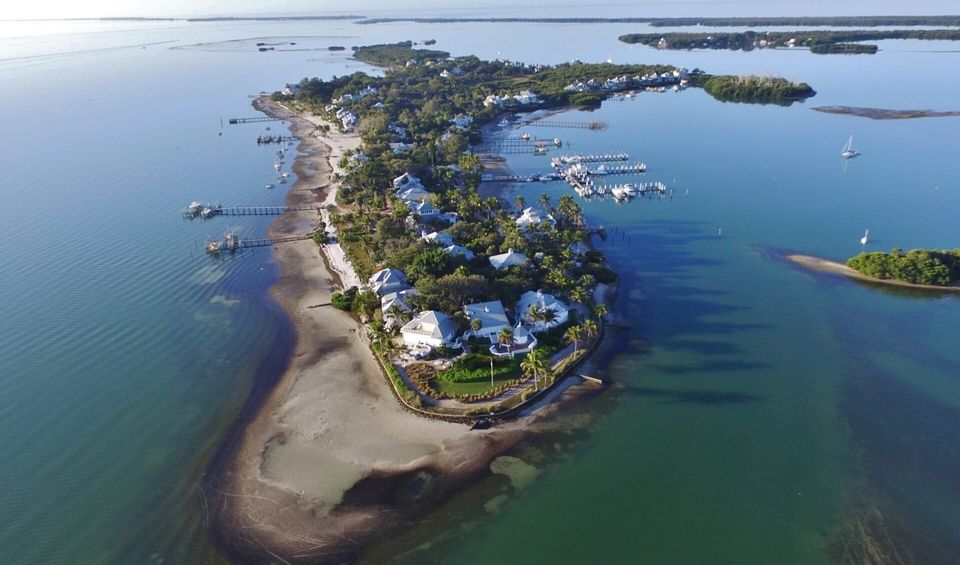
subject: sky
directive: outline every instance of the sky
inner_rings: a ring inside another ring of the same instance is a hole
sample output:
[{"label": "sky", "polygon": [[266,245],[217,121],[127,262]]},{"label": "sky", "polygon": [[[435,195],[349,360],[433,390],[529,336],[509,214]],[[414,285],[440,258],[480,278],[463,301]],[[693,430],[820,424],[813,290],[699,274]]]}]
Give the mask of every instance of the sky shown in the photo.
[{"label": "sky", "polygon": [[910,2],[899,0],[633,0],[610,0],[590,1],[558,0],[553,2],[541,0],[418,0],[26,0],[1,0],[0,5],[0,19],[112,17],[123,16],[150,17],[216,15],[317,15],[327,13],[371,14],[416,11],[421,15],[442,16],[457,12],[473,15],[536,15],[553,16],[576,15],[632,16],[785,15],[912,14],[957,14],[960,10],[959,0],[914,0]]}]

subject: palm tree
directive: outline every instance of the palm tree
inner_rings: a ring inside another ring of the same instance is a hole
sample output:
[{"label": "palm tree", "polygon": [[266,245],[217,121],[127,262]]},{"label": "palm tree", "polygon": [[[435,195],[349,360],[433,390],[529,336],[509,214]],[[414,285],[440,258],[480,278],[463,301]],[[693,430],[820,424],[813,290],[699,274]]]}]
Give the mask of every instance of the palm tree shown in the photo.
[{"label": "palm tree", "polygon": [[607,307],[603,304],[597,304],[594,308],[594,313],[598,320],[602,322],[608,311]]},{"label": "palm tree", "polygon": [[514,205],[515,205],[517,209],[522,210],[526,208],[526,203],[525,199],[522,195],[518,195],[515,199],[514,201]]},{"label": "palm tree", "polygon": [[556,321],[558,314],[554,308],[541,308],[540,311],[540,321],[543,322],[544,326],[548,326],[552,323]]},{"label": "palm tree", "polygon": [[482,322],[479,318],[475,318],[470,321],[470,327],[476,336],[482,326]]},{"label": "palm tree", "polygon": [[506,327],[501,329],[498,333],[498,342],[501,346],[505,346],[508,350],[512,350],[513,340],[514,334],[511,328]]},{"label": "palm tree", "polygon": [[589,294],[587,292],[583,287],[577,286],[570,293],[570,298],[573,302],[581,304],[585,304],[589,298]]},{"label": "palm tree", "polygon": [[534,378],[534,383],[535,391],[538,390],[539,382],[539,377],[541,374],[546,378],[547,372],[546,359],[542,349],[537,348],[530,352],[521,363],[521,369],[524,375],[532,375]]},{"label": "palm tree", "polygon": [[550,205],[550,197],[546,193],[542,193],[538,198],[538,202],[542,208],[543,207],[545,211]]},{"label": "palm tree", "polygon": [[583,339],[584,335],[584,329],[580,326],[572,326],[568,328],[564,334],[564,340],[568,342],[572,342],[574,344],[575,348],[574,352],[576,353],[578,349],[579,342]]},{"label": "palm tree", "polygon": [[586,320],[583,324],[583,328],[588,338],[591,338],[597,335],[598,331],[598,327],[597,323],[593,320]]},{"label": "palm tree", "polygon": [[526,316],[527,322],[531,324],[535,324],[542,319],[541,309],[535,304],[530,304],[527,311]]}]

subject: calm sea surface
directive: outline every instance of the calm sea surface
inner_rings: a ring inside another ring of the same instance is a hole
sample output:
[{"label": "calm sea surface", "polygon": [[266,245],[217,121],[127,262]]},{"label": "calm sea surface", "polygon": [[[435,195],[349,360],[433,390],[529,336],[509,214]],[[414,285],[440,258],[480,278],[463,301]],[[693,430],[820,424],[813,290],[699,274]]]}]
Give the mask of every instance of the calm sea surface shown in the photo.
[{"label": "calm sea surface", "polygon": [[[291,339],[289,324],[267,294],[277,269],[268,250],[216,262],[196,250],[196,242],[234,228],[244,238],[264,234],[269,218],[226,218],[189,223],[178,212],[194,198],[236,205],[278,204],[284,191],[263,188],[272,178],[273,149],[253,143],[265,125],[221,126],[220,118],[253,115],[248,95],[308,76],[328,77],[366,68],[327,46],[432,38],[452,53],[547,63],[567,61],[664,62],[716,72],[775,74],[809,82],[820,94],[790,108],[717,103],[701,91],[641,95],[631,101],[610,101],[589,115],[571,111],[565,118],[606,120],[606,131],[530,129],[532,135],[563,138],[572,152],[627,151],[650,166],[647,178],[677,185],[674,199],[617,205],[608,199],[582,202],[589,221],[606,224],[613,234],[601,247],[623,276],[617,314],[633,324],[608,370],[616,388],[564,417],[592,424],[524,452],[542,473],[519,494],[498,478],[453,502],[400,542],[399,560],[487,563],[497,559],[568,562],[823,562],[827,541],[867,507],[884,512],[903,539],[960,553],[960,301],[880,291],[798,270],[776,258],[776,250],[793,250],[842,259],[860,251],[859,236],[869,227],[873,248],[960,247],[960,119],[877,121],[815,113],[809,107],[828,104],[958,110],[957,46],[935,42],[889,42],[873,57],[821,57],[802,52],[663,52],[620,44],[615,37],[644,25],[559,26],[467,24],[358,26],[347,22],[77,23],[0,24],[0,121],[4,126],[0,220],[0,391],[0,563],[218,562],[203,530],[197,487],[207,459],[256,382],[272,378]],[[546,158],[516,155],[509,163],[520,174],[546,170]],[[512,188],[532,202],[542,190],[556,198],[569,189],[553,184]],[[842,164],[837,154],[851,133],[864,157]],[[271,53],[256,53],[256,41],[297,43]]]}]

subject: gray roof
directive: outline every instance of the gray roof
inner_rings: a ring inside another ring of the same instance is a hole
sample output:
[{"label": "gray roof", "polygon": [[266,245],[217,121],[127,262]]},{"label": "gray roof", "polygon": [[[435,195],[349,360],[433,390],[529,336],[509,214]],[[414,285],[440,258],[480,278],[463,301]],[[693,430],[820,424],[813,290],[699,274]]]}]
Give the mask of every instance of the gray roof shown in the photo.
[{"label": "gray roof", "polygon": [[455,322],[448,316],[442,312],[430,310],[421,312],[401,328],[401,333],[414,333],[445,341],[450,341],[454,339],[457,329]]},{"label": "gray roof", "polygon": [[464,310],[470,320],[479,319],[482,324],[482,328],[488,328],[500,326],[509,326],[509,322],[503,306],[501,302],[498,300],[488,302],[465,305]]}]

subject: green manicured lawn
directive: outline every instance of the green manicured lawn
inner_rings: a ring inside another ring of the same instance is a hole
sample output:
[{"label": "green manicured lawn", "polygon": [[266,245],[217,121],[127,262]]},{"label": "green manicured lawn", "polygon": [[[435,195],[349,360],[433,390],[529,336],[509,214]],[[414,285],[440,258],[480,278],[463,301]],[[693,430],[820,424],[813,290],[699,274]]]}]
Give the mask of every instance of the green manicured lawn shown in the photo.
[{"label": "green manicured lawn", "polygon": [[521,356],[512,359],[497,357],[482,353],[473,353],[456,360],[452,367],[438,373],[435,382],[435,388],[444,393],[454,395],[477,394],[485,392],[491,389],[490,372],[490,361],[493,357],[493,388],[520,377],[521,373],[520,366]]}]

